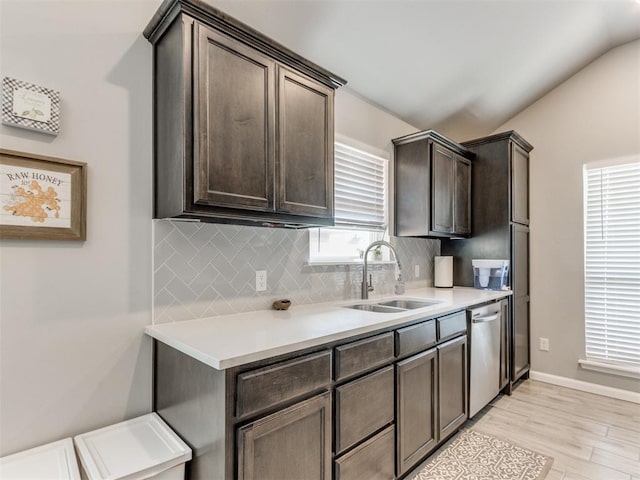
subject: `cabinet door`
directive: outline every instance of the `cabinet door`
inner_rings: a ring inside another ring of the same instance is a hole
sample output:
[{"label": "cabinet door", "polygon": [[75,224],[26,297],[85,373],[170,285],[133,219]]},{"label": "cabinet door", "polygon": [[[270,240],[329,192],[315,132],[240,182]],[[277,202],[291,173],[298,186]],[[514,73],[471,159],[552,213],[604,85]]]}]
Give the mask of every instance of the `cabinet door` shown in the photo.
[{"label": "cabinet door", "polygon": [[529,156],[527,152],[514,143],[511,143],[511,221],[525,225],[529,225]]},{"label": "cabinet door", "polygon": [[512,333],[512,382],[528,371],[530,355],[529,318],[529,228],[521,225],[512,225],[511,229],[512,237],[512,285],[513,291],[512,302],[513,306],[511,327]]},{"label": "cabinet door", "polygon": [[398,363],[396,373],[397,410],[396,415],[397,443],[397,477],[401,476],[408,471],[430,451],[436,446],[438,430],[437,423],[437,349],[433,349],[416,355]]},{"label": "cabinet door", "polygon": [[501,303],[501,312],[500,355],[500,380],[499,387],[501,390],[510,382],[510,330],[509,301],[504,299]]},{"label": "cabinet door", "polygon": [[512,260],[511,264],[512,268],[511,277],[512,281],[513,297],[529,297],[529,228],[521,225],[512,225],[511,229],[512,245]]},{"label": "cabinet door", "polygon": [[333,90],[308,78],[293,72],[283,67],[279,67],[278,134],[278,172],[277,211],[327,218],[333,217],[333,169],[334,163],[333,134],[334,130],[333,119]]},{"label": "cabinet door", "polygon": [[453,232],[454,223],[453,219],[454,215],[453,210],[454,176],[454,153],[448,149],[434,142],[432,146],[432,200],[431,223],[432,231],[438,233],[449,233]]},{"label": "cabinet door", "polygon": [[250,48],[223,35],[196,23],[195,27],[196,43],[194,63],[194,131],[193,202],[200,205],[223,206],[264,211],[273,210],[273,177],[275,154],[275,62]]},{"label": "cabinet door", "polygon": [[438,393],[439,415],[438,423],[439,427],[439,441],[443,440],[458,429],[468,417],[467,362],[467,339],[466,335],[438,346]]},{"label": "cabinet door", "polygon": [[401,144],[394,146],[394,177],[395,235],[400,236],[429,236],[431,209],[431,174],[429,165],[430,147],[428,139]]},{"label": "cabinet door", "polygon": [[454,233],[462,235],[468,235],[471,231],[471,162],[461,157],[456,156],[454,166],[454,176],[455,180],[454,191]]},{"label": "cabinet door", "polygon": [[237,430],[238,451],[238,480],[331,480],[331,396],[327,392],[251,423]]},{"label": "cabinet door", "polygon": [[529,309],[530,303],[527,297],[513,298],[512,349],[513,353],[511,369],[512,369],[512,381],[516,381],[529,370],[530,362],[530,344]]}]

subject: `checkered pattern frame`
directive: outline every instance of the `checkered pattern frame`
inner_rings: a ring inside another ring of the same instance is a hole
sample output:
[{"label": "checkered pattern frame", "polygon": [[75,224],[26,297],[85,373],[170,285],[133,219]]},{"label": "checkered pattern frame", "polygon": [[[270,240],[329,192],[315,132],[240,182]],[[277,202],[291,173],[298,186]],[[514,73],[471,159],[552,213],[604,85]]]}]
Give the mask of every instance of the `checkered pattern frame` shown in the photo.
[{"label": "checkered pattern frame", "polygon": [[[2,123],[8,125],[32,130],[53,135],[58,135],[60,124],[60,92],[22,81],[7,77],[4,77],[2,83]],[[47,122],[42,122],[13,115],[13,91],[18,88],[23,88],[47,95],[51,100],[51,119]]]}]

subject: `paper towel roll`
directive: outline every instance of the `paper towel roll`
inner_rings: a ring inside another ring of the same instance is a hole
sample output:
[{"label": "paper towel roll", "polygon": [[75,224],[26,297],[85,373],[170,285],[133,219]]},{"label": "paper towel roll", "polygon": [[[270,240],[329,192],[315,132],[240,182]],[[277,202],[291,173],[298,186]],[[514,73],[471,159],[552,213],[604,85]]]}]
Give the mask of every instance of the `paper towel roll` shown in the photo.
[{"label": "paper towel roll", "polygon": [[434,287],[453,287],[453,256],[434,256]]}]

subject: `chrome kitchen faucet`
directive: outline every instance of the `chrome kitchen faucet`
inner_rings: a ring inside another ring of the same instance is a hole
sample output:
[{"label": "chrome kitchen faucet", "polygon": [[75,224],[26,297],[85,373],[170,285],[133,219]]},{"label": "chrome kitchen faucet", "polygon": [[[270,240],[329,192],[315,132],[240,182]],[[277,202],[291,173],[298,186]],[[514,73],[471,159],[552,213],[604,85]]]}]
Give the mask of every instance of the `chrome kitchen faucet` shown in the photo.
[{"label": "chrome kitchen faucet", "polygon": [[390,249],[394,256],[397,266],[399,272],[395,288],[395,293],[400,294],[404,293],[404,283],[402,282],[401,267],[398,255],[394,247],[390,243],[383,240],[377,240],[368,245],[364,252],[363,259],[363,277],[361,295],[361,299],[368,299],[368,293],[374,290],[372,283],[371,278],[367,282],[368,268],[368,259],[367,259],[370,249],[376,246],[386,246]]}]

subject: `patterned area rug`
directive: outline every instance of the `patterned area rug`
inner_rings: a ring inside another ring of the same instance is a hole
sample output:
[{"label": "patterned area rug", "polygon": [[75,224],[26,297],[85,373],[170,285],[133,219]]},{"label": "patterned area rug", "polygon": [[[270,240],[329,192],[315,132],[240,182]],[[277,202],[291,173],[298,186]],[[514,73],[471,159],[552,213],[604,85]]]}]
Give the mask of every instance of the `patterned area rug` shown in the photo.
[{"label": "patterned area rug", "polygon": [[441,451],[434,455],[412,480],[541,480],[545,478],[553,462],[552,458],[514,445],[506,441],[472,430],[461,430]]}]

